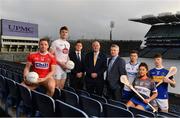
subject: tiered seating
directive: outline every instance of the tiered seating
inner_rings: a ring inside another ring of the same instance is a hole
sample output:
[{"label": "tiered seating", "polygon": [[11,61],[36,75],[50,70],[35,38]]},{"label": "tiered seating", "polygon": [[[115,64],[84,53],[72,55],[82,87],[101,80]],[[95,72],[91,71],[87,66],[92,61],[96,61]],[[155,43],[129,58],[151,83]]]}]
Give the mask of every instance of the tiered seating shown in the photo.
[{"label": "tiered seating", "polygon": [[[19,117],[21,116],[36,117],[40,116],[41,117],[73,117],[71,116],[78,117],[89,117],[93,116],[98,117],[155,117],[157,116],[153,113],[149,111],[144,111],[133,108],[127,108],[125,104],[120,101],[110,100],[108,100],[104,97],[93,94],[91,95],[87,92],[83,90],[75,90],[75,89],[71,87],[67,87],[66,86],[64,90],[55,89],[55,93],[53,97],[50,97],[43,93],[38,92],[34,90],[32,91],[20,84],[12,78],[9,76],[11,78],[4,77],[8,75],[5,73],[9,71],[6,67],[5,71],[4,76],[2,74],[0,70],[0,89],[1,98],[2,102],[7,103],[6,108],[15,107],[17,112],[14,114],[10,114],[11,116],[15,116],[15,115]],[[162,113],[160,112],[156,115],[159,117],[177,117],[178,115],[171,113]],[[1,70],[4,69],[1,65]],[[9,113],[7,109],[6,112],[8,112]]]},{"label": "tiered seating", "polygon": [[167,51],[163,56],[170,59],[180,59],[180,48],[171,48],[168,50]]},{"label": "tiered seating", "polygon": [[155,54],[159,53],[163,55],[167,50],[168,49],[162,48],[154,48],[149,52],[146,53],[146,55],[145,53],[143,57],[150,58],[152,58]]}]

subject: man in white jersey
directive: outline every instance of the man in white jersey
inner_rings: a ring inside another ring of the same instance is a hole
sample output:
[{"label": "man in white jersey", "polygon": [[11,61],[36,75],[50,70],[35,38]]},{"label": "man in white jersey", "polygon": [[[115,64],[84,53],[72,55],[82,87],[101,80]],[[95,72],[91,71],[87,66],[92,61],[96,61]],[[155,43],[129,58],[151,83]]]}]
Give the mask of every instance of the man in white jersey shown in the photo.
[{"label": "man in white jersey", "polygon": [[56,73],[55,71],[54,77],[56,81],[56,87],[62,89],[64,88],[64,85],[67,77],[66,68],[67,70],[66,64],[69,59],[69,55],[70,43],[67,41],[68,35],[69,30],[68,29],[66,26],[64,26],[60,28],[60,38],[52,42],[52,44],[50,48],[50,52],[55,55],[57,62],[56,69]]},{"label": "man in white jersey", "polygon": [[[132,84],[132,83],[137,76],[139,64],[138,59],[138,51],[134,50],[130,51],[130,60],[126,65],[126,70],[128,78],[130,83]],[[128,101],[129,100],[133,97],[133,93],[129,87],[125,85],[122,93],[122,97],[123,99]]]}]

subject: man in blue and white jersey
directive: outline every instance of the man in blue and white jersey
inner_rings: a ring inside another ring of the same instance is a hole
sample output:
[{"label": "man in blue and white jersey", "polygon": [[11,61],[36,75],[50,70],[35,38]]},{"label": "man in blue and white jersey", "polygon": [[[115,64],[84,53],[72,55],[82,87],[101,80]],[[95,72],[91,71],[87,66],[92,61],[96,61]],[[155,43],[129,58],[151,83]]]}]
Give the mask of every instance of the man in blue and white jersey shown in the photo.
[{"label": "man in blue and white jersey", "polygon": [[162,57],[162,55],[161,54],[157,54],[154,56],[154,60],[155,68],[154,68],[149,71],[149,76],[154,80],[156,85],[157,85],[162,79],[163,81],[164,82],[157,87],[158,95],[155,101],[153,101],[153,106],[157,107],[158,109],[159,107],[162,112],[168,112],[169,107],[168,100],[168,84],[169,84],[173,87],[175,87],[175,83],[176,83],[174,79],[172,78],[174,77],[166,78],[164,77],[168,74],[169,70],[165,69],[162,63],[163,62]]},{"label": "man in blue and white jersey", "polygon": [[[126,70],[128,78],[130,83],[132,84],[132,82],[133,82],[135,78],[137,78],[138,69],[139,65],[138,58],[138,51],[134,50],[133,49],[130,53],[130,60],[126,65]],[[133,93],[129,87],[125,85],[122,93],[123,99],[126,101],[130,100],[133,96]]]}]

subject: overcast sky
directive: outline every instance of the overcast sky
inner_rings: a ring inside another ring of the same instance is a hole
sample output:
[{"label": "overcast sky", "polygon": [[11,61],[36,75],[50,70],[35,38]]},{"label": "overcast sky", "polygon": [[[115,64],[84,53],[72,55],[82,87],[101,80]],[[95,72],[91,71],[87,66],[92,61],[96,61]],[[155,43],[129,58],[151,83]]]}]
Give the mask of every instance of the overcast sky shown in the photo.
[{"label": "overcast sky", "polygon": [[140,17],[143,15],[152,14],[157,15],[163,12],[170,12],[175,13],[180,10],[180,0],[0,0],[0,17],[6,19],[22,21],[26,22],[37,23],[39,26],[39,36],[41,37],[45,36],[49,36],[55,39],[58,37],[58,31],[60,26],[67,25],[70,29],[70,39],[87,38],[109,39],[110,20],[115,22],[115,26],[113,30],[113,40],[143,40],[146,33],[150,27],[149,25],[128,21],[129,18],[135,18]]}]

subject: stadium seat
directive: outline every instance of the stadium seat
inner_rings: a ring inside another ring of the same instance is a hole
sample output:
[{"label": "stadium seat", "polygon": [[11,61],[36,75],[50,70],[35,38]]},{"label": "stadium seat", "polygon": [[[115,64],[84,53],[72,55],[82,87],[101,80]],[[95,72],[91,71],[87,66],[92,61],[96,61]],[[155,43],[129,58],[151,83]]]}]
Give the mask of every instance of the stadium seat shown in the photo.
[{"label": "stadium seat", "polygon": [[108,103],[122,108],[127,109],[127,108],[126,104],[120,101],[112,100],[113,99],[108,99]]},{"label": "stadium seat", "polygon": [[6,77],[6,70],[5,69],[1,69],[1,75],[4,77]]},{"label": "stadium seat", "polygon": [[114,105],[110,104],[106,104],[108,103],[104,104],[103,103],[103,107],[104,117],[133,117],[133,113],[129,111],[128,110]]},{"label": "stadium seat", "polygon": [[56,100],[55,103],[56,109],[55,107],[56,117],[83,117],[88,118],[87,114],[81,110],[77,108],[63,102],[59,100]]},{"label": "stadium seat", "polygon": [[5,79],[1,74],[0,77],[0,91],[1,97],[0,95],[1,99],[1,101],[4,105],[7,98],[8,94],[8,89],[7,84]]},{"label": "stadium seat", "polygon": [[[150,118],[141,114],[136,114],[136,116],[134,117],[139,118]],[[162,116],[157,116],[160,117]]]},{"label": "stadium seat", "polygon": [[23,79],[23,77],[19,74],[15,72],[13,74],[13,80],[16,82],[21,83]]},{"label": "stadium seat", "polygon": [[168,117],[179,117],[179,116],[173,113],[160,112],[157,113],[160,115],[162,115]]},{"label": "stadium seat", "polygon": [[37,109],[43,117],[54,117],[55,115],[55,103],[53,99],[47,95],[36,91],[32,90],[32,95],[33,101],[34,103],[37,108]]},{"label": "stadium seat", "polygon": [[8,70],[6,72],[6,77],[13,80],[13,72],[12,72]]},{"label": "stadium seat", "polygon": [[55,100],[56,99],[61,99],[61,90],[57,88],[55,88],[54,94],[52,98]]},{"label": "stadium seat", "polygon": [[89,97],[81,95],[79,96],[80,100],[80,107],[84,112],[88,114],[88,116],[93,116],[98,117],[102,116],[103,110],[102,104],[98,101]]},{"label": "stadium seat", "polygon": [[69,86],[65,86],[64,89],[72,92],[76,93],[75,89]]},{"label": "stadium seat", "polygon": [[76,93],[79,95],[87,96],[90,97],[90,95],[87,91],[83,90],[76,90]]},{"label": "stadium seat", "polygon": [[102,103],[107,103],[107,102],[106,98],[99,96],[95,94],[91,94],[91,98],[95,99]]},{"label": "stadium seat", "polygon": [[138,114],[143,115],[149,117],[155,117],[155,114],[149,111],[145,111],[141,110],[131,107],[127,108],[136,116]]},{"label": "stadium seat", "polygon": [[14,108],[18,108],[18,106],[20,102],[21,98],[20,100],[20,93],[15,81],[11,79],[7,78],[6,80],[9,93],[8,94],[8,95],[5,106],[5,110],[8,114],[8,109],[13,107]]},{"label": "stadium seat", "polygon": [[78,107],[79,105],[79,99],[78,95],[70,91],[64,89],[62,90],[61,91],[61,100],[70,105],[75,106],[73,107]]},{"label": "stadium seat", "polygon": [[[36,111],[34,108],[32,98],[31,90],[22,85],[18,83],[17,82],[18,89],[19,87],[20,94],[22,101],[21,100],[22,104],[22,109],[24,114],[25,113],[26,116],[31,117],[29,116],[34,116],[35,115],[35,111]],[[18,107],[18,112],[17,117],[19,117],[19,113],[21,109],[21,107]]]}]

